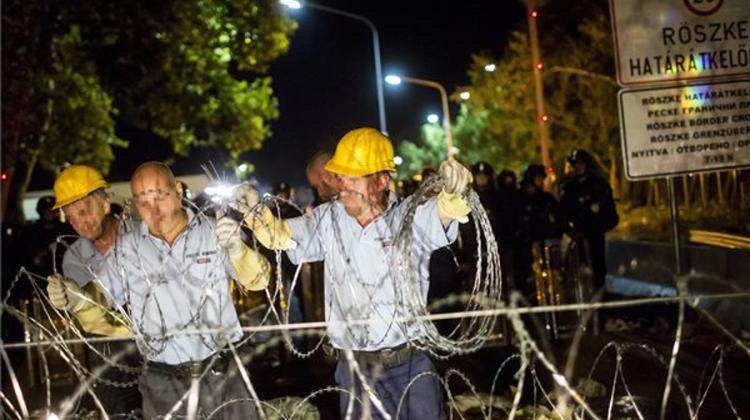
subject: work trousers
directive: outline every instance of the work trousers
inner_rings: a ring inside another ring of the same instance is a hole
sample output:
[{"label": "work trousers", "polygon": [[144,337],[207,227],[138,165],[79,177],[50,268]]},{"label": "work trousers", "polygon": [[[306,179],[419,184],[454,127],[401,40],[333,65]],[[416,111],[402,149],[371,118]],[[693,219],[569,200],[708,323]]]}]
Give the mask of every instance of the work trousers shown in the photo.
[{"label": "work trousers", "polygon": [[148,362],[140,379],[139,387],[143,396],[143,413],[145,419],[161,419],[180,401],[180,407],[172,413],[178,418],[187,414],[190,388],[193,377],[199,378],[198,395],[198,418],[215,420],[230,419],[258,419],[255,403],[244,383],[235,364],[229,362],[219,369],[210,370],[201,376],[198,372],[205,369],[192,369],[184,366],[176,367]]},{"label": "work trousers", "polygon": [[90,371],[96,371],[107,363],[102,357],[109,359],[114,356],[120,356],[115,366],[108,365],[92,383],[93,392],[110,418],[114,419],[121,418],[139,418],[142,402],[137,383],[142,362],[134,343],[121,341],[120,342],[98,343],[93,344],[94,350],[87,347],[87,355]]},{"label": "work trousers", "polygon": [[[372,390],[383,405],[386,412],[395,420],[416,420],[420,419],[441,420],[446,418],[443,405],[443,394],[433,363],[423,352],[415,351],[408,361],[395,366],[385,367],[359,363],[359,367]],[[372,404],[368,393],[364,392],[359,377],[350,370],[348,361],[342,356],[339,360],[335,373],[335,379],[339,387],[343,389],[340,393],[340,405],[341,419],[359,420],[362,416],[363,404],[367,404],[371,419],[383,419],[380,411]],[[351,417],[346,417],[350,395],[355,398]],[[425,372],[432,374],[422,376],[411,384],[414,378]]]}]

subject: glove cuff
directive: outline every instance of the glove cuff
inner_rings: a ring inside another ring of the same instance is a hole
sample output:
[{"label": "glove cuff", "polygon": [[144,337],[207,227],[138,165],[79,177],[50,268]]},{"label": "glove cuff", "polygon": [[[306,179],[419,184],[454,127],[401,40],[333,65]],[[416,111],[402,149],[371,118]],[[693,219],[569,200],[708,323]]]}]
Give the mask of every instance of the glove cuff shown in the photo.
[{"label": "glove cuff", "polygon": [[242,258],[246,252],[246,247],[244,243],[240,243],[231,245],[226,248],[227,254],[230,260],[233,261]]},{"label": "glove cuff", "polygon": [[263,206],[260,210],[245,218],[245,222],[255,235],[256,238],[266,247],[270,249],[285,250],[296,248],[296,244],[291,237],[291,229],[286,221],[277,219],[268,207]]},{"label": "glove cuff", "polygon": [[468,215],[471,211],[471,210],[468,204],[461,196],[447,192],[443,190],[438,194],[437,203],[439,212],[441,216],[457,220],[460,223],[464,223],[468,222]]},{"label": "glove cuff", "polygon": [[79,301],[72,307],[71,306],[70,311],[74,313],[78,313],[89,309],[96,305],[89,301],[90,298],[88,296],[84,295],[84,297],[81,297]]}]

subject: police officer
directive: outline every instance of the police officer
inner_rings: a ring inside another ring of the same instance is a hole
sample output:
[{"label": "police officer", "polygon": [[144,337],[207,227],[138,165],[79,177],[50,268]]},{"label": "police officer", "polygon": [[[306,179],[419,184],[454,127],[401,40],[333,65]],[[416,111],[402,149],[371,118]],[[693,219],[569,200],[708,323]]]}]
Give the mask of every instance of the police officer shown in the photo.
[{"label": "police officer", "polygon": [[[297,266],[291,263],[287,255],[283,253],[281,275],[287,295],[289,306],[289,323],[296,323],[304,321],[304,314],[302,290],[303,284],[296,284],[294,290],[290,290],[294,276],[297,271]],[[292,203],[294,195],[294,189],[287,183],[282,181],[276,184],[272,189],[272,193],[277,199],[273,203],[269,203],[272,213],[278,216],[282,219],[287,219],[301,216],[303,213],[296,208]],[[265,256],[270,260],[274,257],[273,254]],[[299,343],[300,339],[295,341]]]},{"label": "police officer", "polygon": [[[497,192],[494,185],[494,171],[491,165],[483,161],[479,161],[471,167],[473,179],[472,187],[479,197],[481,203],[484,208],[490,222],[494,234],[497,240],[498,234],[498,221],[496,216],[497,200]],[[460,226],[460,233],[463,244],[462,248],[473,252],[477,250],[476,241],[476,231],[474,228],[474,223],[468,223]],[[480,256],[477,255],[469,255],[470,259],[475,260]],[[473,267],[473,261],[462,261],[470,263]]]},{"label": "police officer", "polygon": [[520,194],[517,185],[516,173],[508,169],[501,171],[497,178],[497,202],[495,210],[496,222],[497,229],[496,234],[500,255],[503,280],[508,284],[512,284],[513,272],[513,261],[514,249],[516,245],[516,222],[518,218]]},{"label": "police officer", "polygon": [[566,233],[578,242],[579,246],[587,245],[592,270],[595,288],[598,289],[604,286],[606,273],[605,254],[605,233],[618,225],[619,220],[611,189],[607,182],[593,170],[595,166],[593,158],[586,150],[576,149],[569,155],[568,160],[573,169],[572,178],[564,185],[560,203],[560,213]]},{"label": "police officer", "polygon": [[495,189],[493,181],[494,175],[494,171],[491,165],[483,161],[475,163],[472,167],[473,183],[473,187],[479,196],[481,201],[485,208],[490,208],[494,207],[495,193]]},{"label": "police officer", "polygon": [[[39,219],[24,229],[22,233],[25,243],[29,245],[29,254],[30,260],[25,263],[27,268],[36,274],[45,276],[51,273],[53,266],[53,257],[56,248],[63,251],[64,247],[57,248],[57,239],[64,240],[75,233],[69,226],[61,222],[59,209],[54,207],[55,201],[55,196],[44,196],[39,198],[36,205],[36,210],[39,216]],[[57,253],[58,260],[55,262],[60,263],[61,253]]]},{"label": "police officer", "polygon": [[547,239],[556,239],[561,237],[561,229],[558,212],[558,203],[553,195],[543,190],[543,185],[547,174],[543,165],[532,164],[526,170],[520,184],[519,203],[519,211],[517,221],[517,244],[514,257],[515,285],[531,302],[535,293],[535,285],[532,273],[532,246],[536,243],[543,243]]}]

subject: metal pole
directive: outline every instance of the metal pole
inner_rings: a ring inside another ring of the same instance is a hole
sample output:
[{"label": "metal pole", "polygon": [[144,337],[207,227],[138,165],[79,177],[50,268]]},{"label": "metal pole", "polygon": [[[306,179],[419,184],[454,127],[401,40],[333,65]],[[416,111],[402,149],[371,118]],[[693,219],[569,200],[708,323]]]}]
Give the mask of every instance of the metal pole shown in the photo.
[{"label": "metal pole", "polygon": [[302,6],[307,6],[311,8],[357,20],[368,26],[372,34],[373,40],[373,48],[375,64],[375,72],[378,107],[380,130],[382,133],[387,134],[386,116],[384,102],[383,81],[380,52],[379,35],[375,26],[370,20],[363,16],[345,11],[314,3],[304,2]]},{"label": "metal pole", "polygon": [[400,77],[403,81],[419,85],[435,88],[440,92],[441,98],[443,117],[443,124],[446,135],[447,154],[449,159],[453,157],[452,134],[447,93],[445,89],[440,83],[428,80],[409,77]]},{"label": "metal pole", "polygon": [[[672,226],[672,238],[674,247],[675,259],[675,286],[678,296],[682,297],[685,292],[684,285],[681,278],[682,272],[682,264],[679,229],[679,216],[674,177],[669,177],[666,179],[670,205],[670,211]],[[666,381],[662,398],[660,414],[660,420],[664,420],[666,416],[667,407],[676,365],[677,356],[679,352],[685,313],[685,304],[684,300],[680,300],[678,306],[678,319],[676,332],[669,363]]]},{"label": "metal pole", "polygon": [[537,111],[537,122],[539,129],[540,153],[543,165],[548,168],[551,164],[549,149],[549,134],[548,125],[544,118],[545,114],[545,110],[543,86],[541,74],[541,69],[537,67],[537,63],[541,63],[536,18],[533,14],[536,8],[536,4],[535,0],[526,0],[527,12],[527,19],[529,28],[530,42],[532,57],[532,66],[535,89],[535,95]]},{"label": "metal pole", "polygon": [[374,26],[370,26],[373,34],[373,45],[375,61],[377,95],[378,101],[378,106],[380,129],[383,134],[388,134],[387,130],[385,109],[384,102],[384,95],[383,80],[381,62],[379,40],[378,32]]},{"label": "metal pole", "polygon": [[680,237],[679,230],[679,213],[675,188],[674,177],[667,177],[667,184],[668,192],[670,203],[670,212],[672,228],[672,236],[675,258],[675,268],[676,276],[680,276],[682,273]]}]

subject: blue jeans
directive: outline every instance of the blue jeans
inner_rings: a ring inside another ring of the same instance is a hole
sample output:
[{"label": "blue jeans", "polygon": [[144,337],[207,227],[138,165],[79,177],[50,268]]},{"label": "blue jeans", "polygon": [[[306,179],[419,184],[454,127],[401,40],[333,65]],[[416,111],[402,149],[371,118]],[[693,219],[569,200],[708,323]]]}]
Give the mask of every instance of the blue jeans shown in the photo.
[{"label": "blue jeans", "polygon": [[[433,362],[423,353],[416,350],[409,360],[405,363],[380,370],[376,378],[372,377],[373,367],[360,364],[360,369],[374,392],[383,405],[386,412],[398,420],[415,420],[419,419],[442,420],[446,418],[443,405],[443,395]],[[368,394],[363,392],[360,380],[355,373],[350,372],[347,360],[342,356],[339,360],[335,373],[335,380],[339,387],[346,391],[340,391],[340,406],[341,418],[344,420],[351,391],[353,396],[369,406],[369,411],[372,419],[383,419],[380,413],[371,403]],[[355,400],[351,420],[360,420],[362,411],[362,406],[359,401]],[[409,386],[410,382],[418,375],[424,372],[429,372],[433,374],[422,376]]]}]

